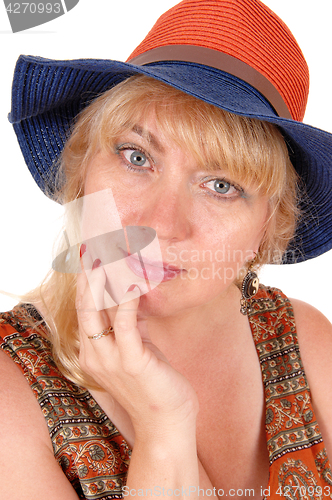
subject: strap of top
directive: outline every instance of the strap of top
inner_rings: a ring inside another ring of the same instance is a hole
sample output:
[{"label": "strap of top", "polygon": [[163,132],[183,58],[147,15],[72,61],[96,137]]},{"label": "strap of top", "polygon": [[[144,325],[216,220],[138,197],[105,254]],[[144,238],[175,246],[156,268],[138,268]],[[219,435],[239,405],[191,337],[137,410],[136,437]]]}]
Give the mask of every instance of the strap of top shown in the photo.
[{"label": "strap of top", "polygon": [[297,478],[301,484],[302,479],[307,486],[332,485],[332,477],[330,467],[320,431],[312,405],[310,389],[306,378],[301,359],[292,305],[290,301],[280,290],[261,286],[259,291],[252,302],[253,311],[249,316],[249,322],[261,366],[266,405],[266,433],[270,464],[270,482],[273,486],[271,493],[275,494],[279,486],[285,486]]}]

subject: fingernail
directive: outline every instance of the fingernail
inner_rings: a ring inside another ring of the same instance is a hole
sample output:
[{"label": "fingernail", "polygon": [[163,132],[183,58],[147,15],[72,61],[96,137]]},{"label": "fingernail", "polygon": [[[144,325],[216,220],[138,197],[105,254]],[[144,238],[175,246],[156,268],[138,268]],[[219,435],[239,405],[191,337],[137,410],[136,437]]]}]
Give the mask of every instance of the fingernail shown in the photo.
[{"label": "fingernail", "polygon": [[140,289],[139,288],[137,285],[133,284],[127,289],[127,292],[130,292],[135,290],[135,288],[136,288]]},{"label": "fingernail", "polygon": [[80,257],[81,259],[83,255],[86,251],[86,245],[83,243],[80,248]]},{"label": "fingernail", "polygon": [[93,262],[92,269],[93,270],[97,268],[101,265],[101,261],[100,259],[97,259]]}]

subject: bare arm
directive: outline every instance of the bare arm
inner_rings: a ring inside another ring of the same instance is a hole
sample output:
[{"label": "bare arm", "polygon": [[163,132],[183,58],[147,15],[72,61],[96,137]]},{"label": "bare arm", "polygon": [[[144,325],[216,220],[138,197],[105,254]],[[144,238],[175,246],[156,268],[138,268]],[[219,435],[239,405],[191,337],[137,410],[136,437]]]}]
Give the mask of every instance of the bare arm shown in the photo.
[{"label": "bare arm", "polygon": [[28,384],[20,370],[8,356],[0,350],[0,468],[1,472],[0,493],[0,498],[14,500],[78,500],[77,495],[56,461],[53,454],[52,446],[48,432],[46,422],[39,406]]}]

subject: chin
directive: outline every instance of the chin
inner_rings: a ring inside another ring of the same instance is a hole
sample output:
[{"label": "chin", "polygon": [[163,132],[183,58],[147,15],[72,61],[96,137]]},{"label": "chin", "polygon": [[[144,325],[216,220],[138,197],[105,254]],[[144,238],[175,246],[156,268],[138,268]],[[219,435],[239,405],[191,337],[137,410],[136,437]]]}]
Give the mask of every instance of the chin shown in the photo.
[{"label": "chin", "polygon": [[181,288],[180,290],[168,289],[167,284],[161,284],[149,292],[141,296],[138,311],[138,315],[142,317],[168,317],[180,314],[186,310],[196,308],[207,304],[215,299],[219,296],[220,291],[216,291],[216,294],[211,293],[211,289],[205,296],[202,292],[202,288],[196,289]]},{"label": "chin", "polygon": [[145,294],[140,297],[140,301],[138,309],[138,316],[145,317],[166,317],[170,315],[175,312],[167,299],[166,299],[156,288]]}]

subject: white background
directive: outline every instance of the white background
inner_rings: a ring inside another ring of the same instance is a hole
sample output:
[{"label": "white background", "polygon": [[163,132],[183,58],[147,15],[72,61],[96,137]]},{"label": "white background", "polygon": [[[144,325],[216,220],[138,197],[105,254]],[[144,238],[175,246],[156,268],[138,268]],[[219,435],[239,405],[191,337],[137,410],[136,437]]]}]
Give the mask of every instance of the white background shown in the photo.
[{"label": "white background", "polygon": [[[159,15],[177,3],[177,0],[80,0],[77,6],[65,15],[46,24],[20,33],[13,34],[2,1],[0,5],[0,37],[1,57],[0,100],[1,156],[0,179],[0,289],[12,294],[23,293],[36,286],[50,268],[53,241],[60,227],[58,219],[62,212],[60,207],[46,198],[36,186],[23,160],[12,128],[6,118],[10,108],[10,95],[11,81],[15,63],[20,54],[38,55],[49,58],[60,59],[83,58],[103,58],[125,60],[144,37]],[[332,132],[331,45],[332,0],[265,0],[266,4],[280,16],[292,30],[300,45],[309,65],[311,77],[311,87],[305,122]],[[310,303],[321,310],[332,322],[332,310],[330,306],[332,251],[309,262],[290,266],[266,266],[261,279],[265,284],[280,287],[289,297],[295,297]],[[0,293],[0,310],[9,309],[16,303],[16,299]]]}]

